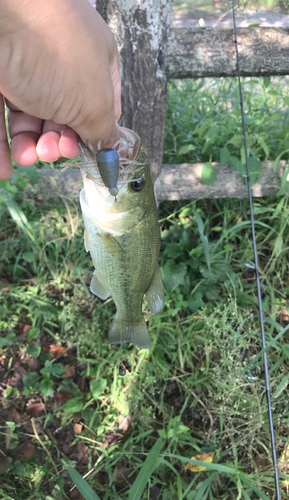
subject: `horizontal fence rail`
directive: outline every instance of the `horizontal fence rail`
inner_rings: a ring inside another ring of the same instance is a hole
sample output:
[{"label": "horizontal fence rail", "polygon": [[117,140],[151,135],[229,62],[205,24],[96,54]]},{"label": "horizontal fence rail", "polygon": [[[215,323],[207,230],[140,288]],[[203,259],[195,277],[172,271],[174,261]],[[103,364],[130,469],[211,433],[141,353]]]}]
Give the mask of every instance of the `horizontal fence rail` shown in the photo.
[{"label": "horizontal fence rail", "polygon": [[[209,77],[232,77],[237,75],[236,70],[235,50],[233,34],[233,29],[227,28],[180,28],[171,30],[171,36],[167,48],[165,60],[165,71],[167,79]],[[258,28],[238,28],[238,46],[240,58],[242,76],[262,76],[285,75],[289,74],[289,28],[273,28],[262,27]]]},{"label": "horizontal fence rail", "polygon": [[[166,164],[162,165],[161,173],[155,182],[155,192],[157,201],[171,200],[209,198],[244,198],[248,196],[245,180],[229,166],[213,162],[212,166],[216,168],[216,181],[214,186],[202,183],[202,168],[204,164],[200,163],[194,164],[178,164],[170,165]],[[79,192],[83,186],[80,171],[76,168],[72,168],[63,172],[53,169],[40,169],[37,171],[39,176],[39,182],[37,188],[37,196],[45,202],[58,199],[71,196],[74,201],[78,201],[79,197]],[[281,186],[281,180],[289,166],[288,162],[284,161],[280,161],[274,173],[274,161],[261,162],[261,172],[258,180],[252,187],[252,192],[254,197],[259,197],[273,195],[277,194]],[[32,185],[29,182],[23,192],[29,197],[29,192],[33,193]]]}]

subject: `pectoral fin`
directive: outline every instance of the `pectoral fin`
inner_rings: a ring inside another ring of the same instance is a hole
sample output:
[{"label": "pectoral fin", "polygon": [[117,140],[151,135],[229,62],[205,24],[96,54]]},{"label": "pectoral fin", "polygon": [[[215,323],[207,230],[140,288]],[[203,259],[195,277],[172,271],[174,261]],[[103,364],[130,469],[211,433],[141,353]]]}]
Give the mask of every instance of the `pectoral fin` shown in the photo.
[{"label": "pectoral fin", "polygon": [[159,312],[162,307],[164,298],[164,290],[161,276],[158,266],[153,277],[150,285],[145,295],[151,312],[155,313]]},{"label": "pectoral fin", "polygon": [[87,231],[85,228],[84,233],[84,244],[86,252],[89,252],[90,251],[89,246]]},{"label": "pectoral fin", "polygon": [[95,270],[91,282],[90,289],[92,293],[93,293],[100,298],[104,300],[106,300],[109,296],[110,294],[105,286],[100,280],[97,276],[97,274]]},{"label": "pectoral fin", "polygon": [[105,244],[107,252],[116,258],[120,256],[124,250],[115,238],[109,234],[103,236],[99,234],[99,238],[101,238],[102,242]]}]

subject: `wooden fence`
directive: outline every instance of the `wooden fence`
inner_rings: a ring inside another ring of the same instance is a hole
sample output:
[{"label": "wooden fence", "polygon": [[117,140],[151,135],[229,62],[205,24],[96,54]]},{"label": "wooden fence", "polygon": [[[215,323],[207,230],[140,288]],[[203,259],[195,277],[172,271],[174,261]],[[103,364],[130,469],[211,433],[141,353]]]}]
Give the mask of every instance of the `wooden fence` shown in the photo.
[{"label": "wooden fence", "polygon": [[[200,180],[201,164],[162,165],[167,85],[167,81],[174,78],[227,77],[236,76],[236,59],[232,28],[172,28],[172,0],[90,0],[110,26],[117,40],[120,56],[122,83],[122,112],[121,124],[137,132],[140,136],[151,163],[153,177],[155,181],[156,195],[159,200],[178,199],[188,199],[202,197],[242,197],[247,196],[243,181],[230,167],[214,164],[217,170],[217,182],[213,188],[203,185]],[[289,75],[289,28],[238,28],[238,36],[241,70],[243,76]],[[276,193],[280,187],[279,176],[273,173],[271,162],[263,162],[261,175],[253,190],[254,196],[262,196]],[[64,192],[75,192],[76,179],[80,179],[78,172],[66,172],[62,175]],[[53,175],[53,171],[45,171],[43,185],[47,185],[48,176]],[[286,167],[281,162],[276,172],[284,173]]]}]

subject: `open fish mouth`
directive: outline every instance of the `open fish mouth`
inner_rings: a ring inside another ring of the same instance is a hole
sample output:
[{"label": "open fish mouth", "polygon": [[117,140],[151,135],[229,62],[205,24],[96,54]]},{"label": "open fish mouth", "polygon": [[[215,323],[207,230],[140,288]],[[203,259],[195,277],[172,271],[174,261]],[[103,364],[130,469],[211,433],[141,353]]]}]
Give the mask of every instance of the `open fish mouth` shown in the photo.
[{"label": "open fish mouth", "polygon": [[[145,171],[145,166],[149,163],[147,159],[140,161],[141,151],[141,141],[138,135],[134,132],[123,127],[119,127],[119,133],[121,138],[111,147],[117,152],[119,159],[119,174],[116,186],[120,188],[124,184],[142,179]],[[71,164],[63,164],[64,166],[63,171],[71,167],[75,167],[80,168],[82,177],[88,179],[101,186],[105,185],[104,181],[101,174],[96,156],[102,149],[103,140],[99,140],[97,153],[90,144],[85,145],[81,139],[79,139],[79,145],[83,161]]]}]

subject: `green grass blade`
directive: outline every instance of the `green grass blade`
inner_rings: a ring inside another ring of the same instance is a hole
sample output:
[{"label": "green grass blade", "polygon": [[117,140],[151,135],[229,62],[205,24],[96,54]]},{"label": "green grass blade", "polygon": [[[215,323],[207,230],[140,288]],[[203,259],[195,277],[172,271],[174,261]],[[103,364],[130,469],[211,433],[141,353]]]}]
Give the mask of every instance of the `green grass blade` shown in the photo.
[{"label": "green grass blade", "polygon": [[232,468],[225,466],[221,464],[213,463],[209,463],[201,461],[189,459],[188,457],[179,456],[174,454],[166,453],[165,456],[178,459],[179,460],[188,463],[193,463],[191,464],[202,466],[207,468],[208,469],[235,475],[237,472]]},{"label": "green grass blade", "polygon": [[[205,498],[207,498],[209,491],[208,492],[209,488],[211,482],[217,473],[217,472],[210,474],[210,476],[205,480],[203,482],[199,489],[195,500],[205,500]],[[206,489],[207,490],[206,495],[204,497]]]},{"label": "green grass blade", "polygon": [[266,347],[261,350],[252,360],[246,367],[243,373],[247,372],[247,371],[253,367],[257,360],[258,359],[274,345],[284,333],[288,330],[289,326],[288,324],[276,337],[266,345]]},{"label": "green grass blade", "polygon": [[33,234],[32,233],[32,229],[24,213],[15,201],[9,197],[5,189],[1,187],[0,191],[0,195],[3,199],[8,210],[11,216],[17,225],[35,244],[38,249],[38,245]]},{"label": "green grass blade", "polygon": [[244,489],[242,487],[241,491],[243,495],[244,499],[245,500],[250,500],[250,498]]},{"label": "green grass blade", "polygon": [[247,487],[248,488],[252,490],[258,495],[259,495],[259,498],[263,500],[270,500],[268,496],[260,490],[250,481],[241,476],[241,480]]},{"label": "green grass blade", "polygon": [[72,480],[79,491],[83,496],[85,500],[100,500],[99,496],[95,493],[89,485],[82,477],[74,468],[70,466],[65,464],[65,466]]},{"label": "green grass blade", "polygon": [[193,213],[195,217],[200,235],[205,256],[208,268],[211,273],[210,257],[209,252],[209,246],[207,237],[204,234],[204,225],[202,220],[199,214],[194,210],[192,210]]},{"label": "green grass blade", "polygon": [[140,500],[147,483],[151,475],[155,469],[157,462],[162,446],[162,440],[160,437],[156,442],[151,450],[142,466],[140,471],[130,491],[129,495],[128,500]]}]

